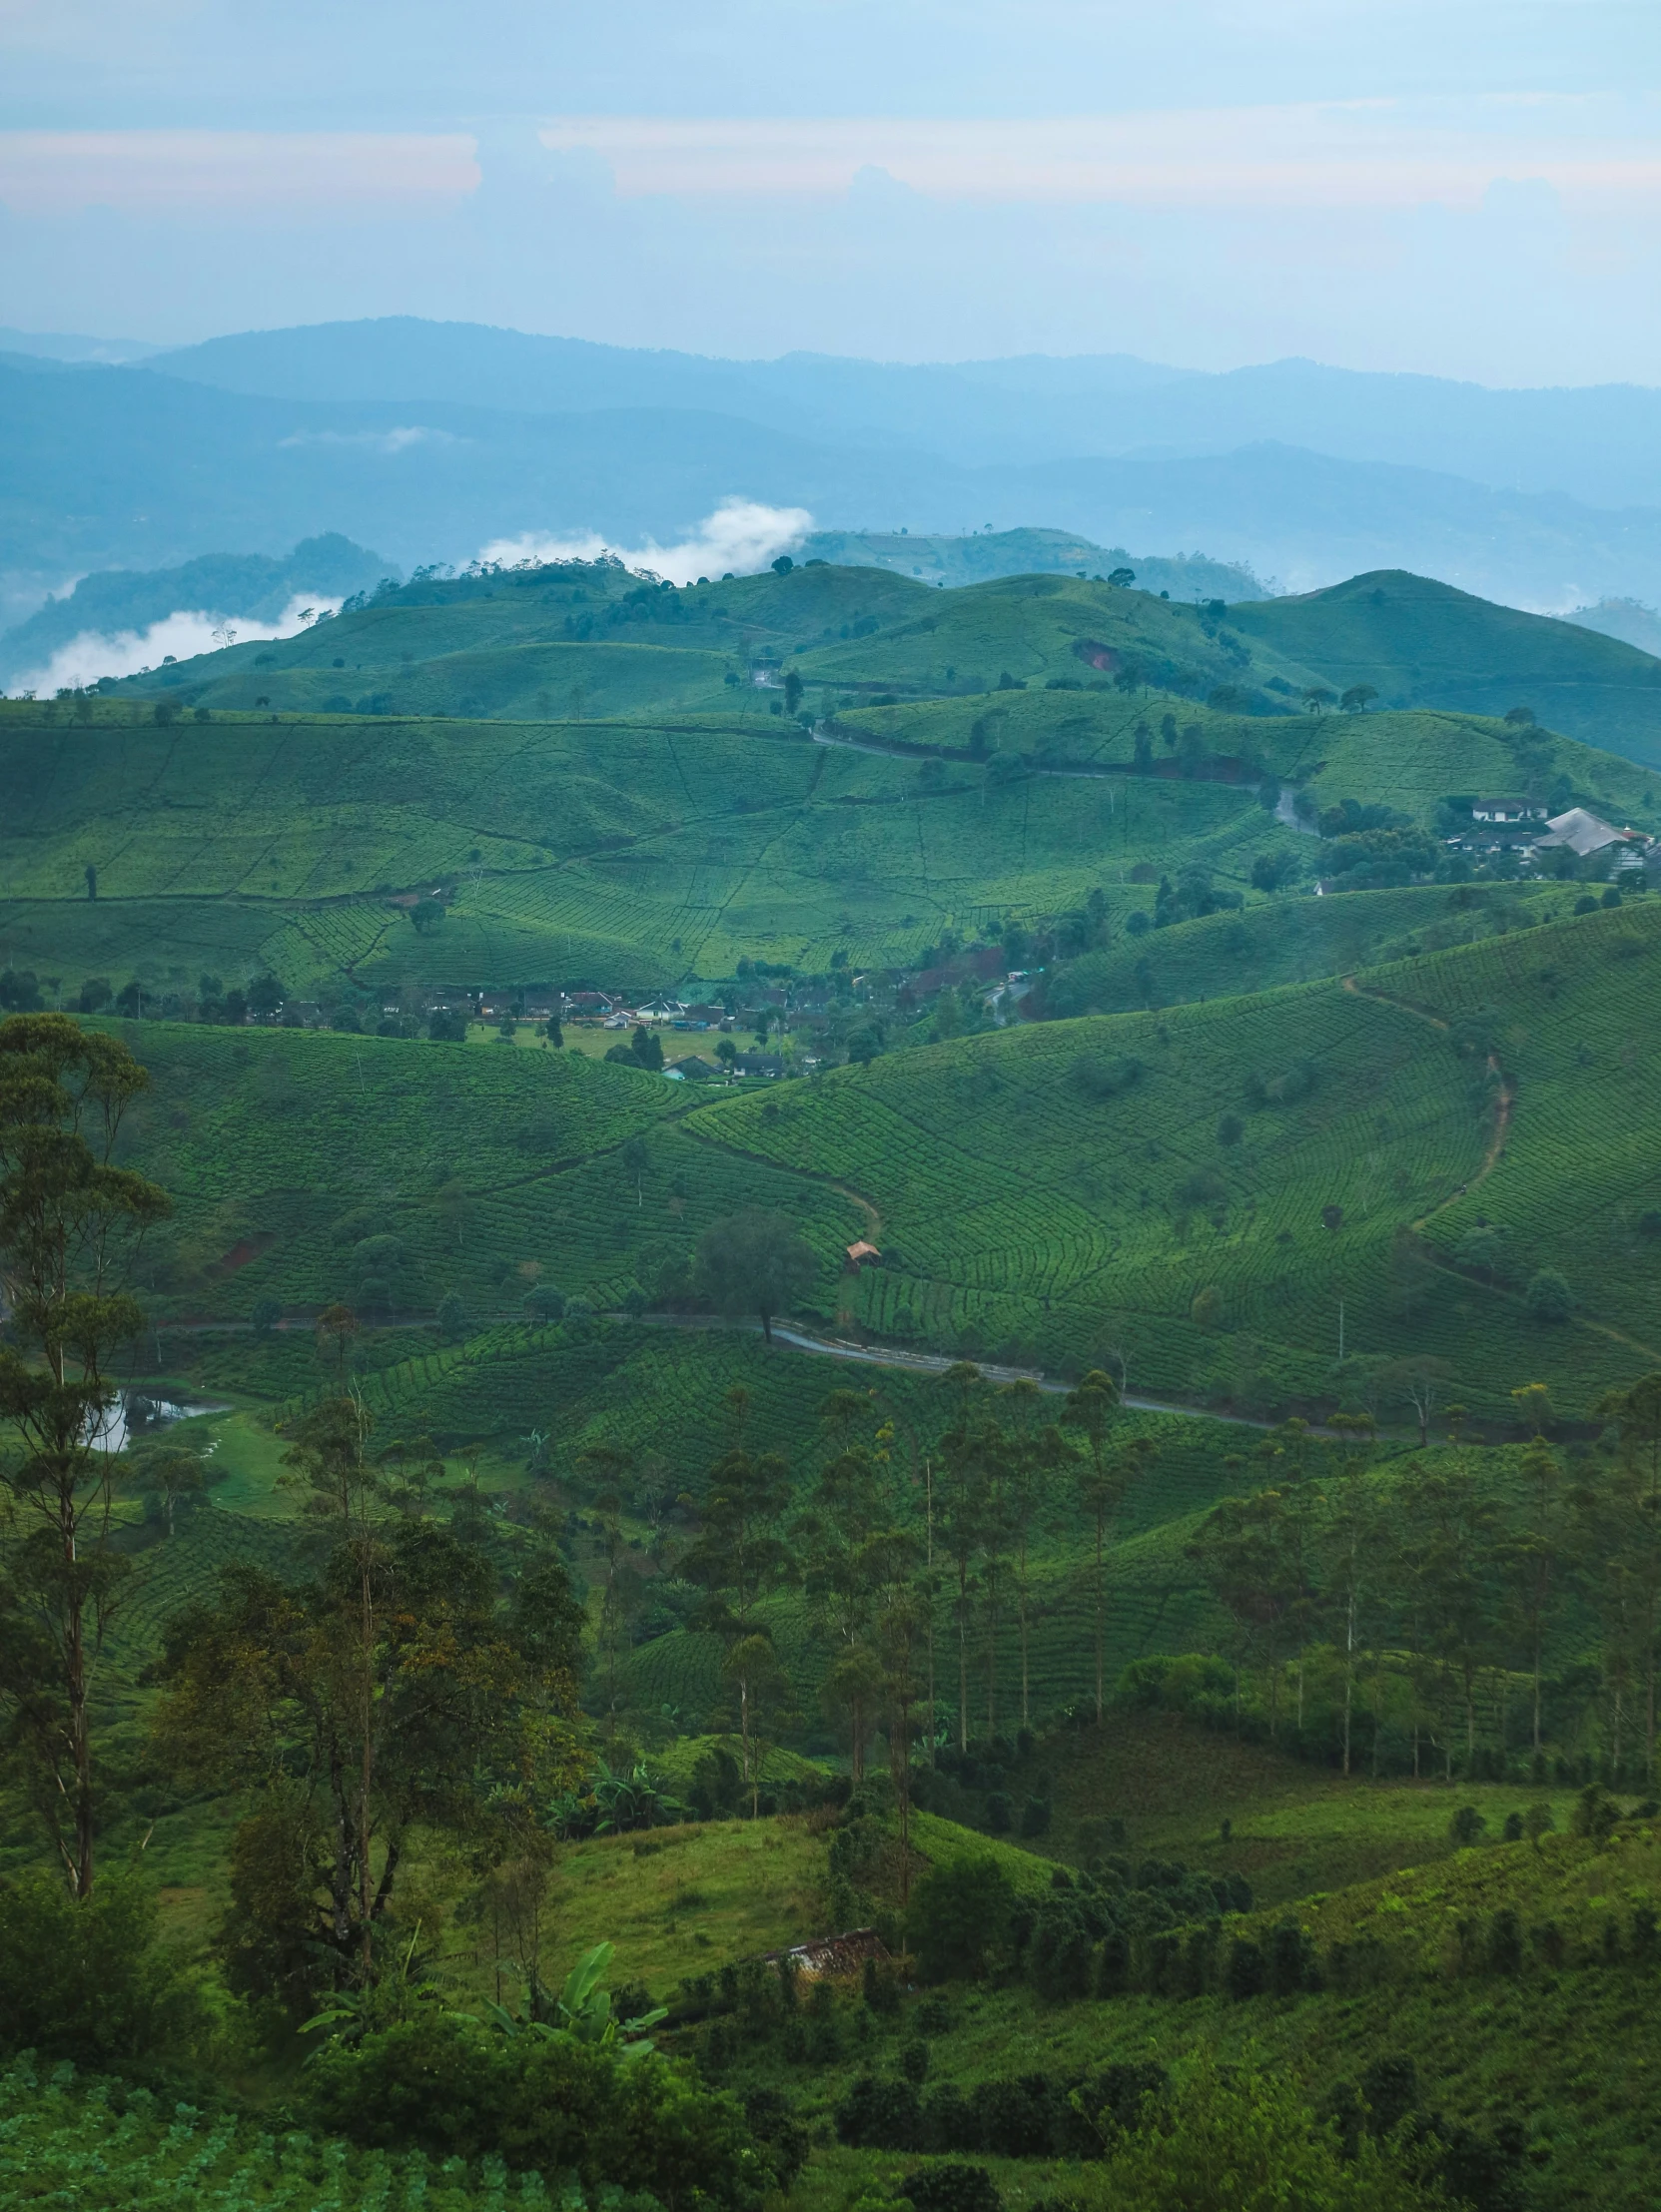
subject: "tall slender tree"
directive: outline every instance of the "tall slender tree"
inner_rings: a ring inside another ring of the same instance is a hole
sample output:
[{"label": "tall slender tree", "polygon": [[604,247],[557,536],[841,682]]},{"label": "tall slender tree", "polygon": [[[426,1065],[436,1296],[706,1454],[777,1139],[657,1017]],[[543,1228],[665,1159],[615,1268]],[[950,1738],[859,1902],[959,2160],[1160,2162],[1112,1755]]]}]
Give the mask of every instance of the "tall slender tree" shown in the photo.
[{"label": "tall slender tree", "polygon": [[141,1233],[171,1210],[163,1190],[115,1160],[127,1108],[149,1084],[148,1074],[123,1045],[56,1014],[23,1014],[0,1021],[0,1275],[15,1345],[0,1348],[0,1417],[10,1433],[0,1447],[0,1484],[24,1534],[12,1547],[0,1591],[0,1692],[28,1770],[31,1792],[75,1895],[89,1895],[96,1875],[96,1808],[92,1708],[95,1679],[127,1564],[110,1547],[117,1462],[109,1427],[118,1396],[109,1364],[144,1328],[143,1313],[124,1287]]},{"label": "tall slender tree", "polygon": [[987,1507],[987,1460],[997,1446],[982,1407],[983,1383],[978,1367],[959,1361],[942,1380],[953,1402],[952,1419],[931,1456],[931,1516],[934,1538],[949,1565],[955,1595],[953,1609],[957,1635],[958,1675],[958,1732],[960,1749],[967,1750],[969,1739],[969,1651],[974,1602],[979,1590],[977,1571],[984,1536]]},{"label": "tall slender tree", "polygon": [[1090,1370],[1064,1402],[1062,1420],[1081,1435],[1086,1449],[1076,1477],[1079,1499],[1093,1526],[1093,1638],[1095,1707],[1099,1724],[1105,1716],[1106,1573],[1105,1562],[1107,1543],[1129,1489],[1144,1475],[1158,1453],[1152,1439],[1139,1437],[1118,1451],[1111,1449],[1111,1431],[1120,1403],[1120,1388],[1103,1369]]},{"label": "tall slender tree", "polygon": [[1024,1377],[1007,1386],[999,1395],[1007,1416],[1006,1475],[1005,1494],[1014,1542],[1021,1674],[1021,1723],[1030,1726],[1031,1545],[1035,1534],[1047,1522],[1052,1508],[1057,1473],[1067,1454],[1058,1428],[1042,1419],[1042,1394],[1033,1379]]},{"label": "tall slender tree", "polygon": [[1615,1462],[1606,1474],[1579,1486],[1573,1503],[1589,1580],[1602,1594],[1606,1652],[1642,1689],[1646,1769],[1653,1775],[1656,1752],[1658,1647],[1661,1643],[1661,1369],[1641,1376],[1628,1390],[1607,1393],[1591,1411],[1615,1429]]},{"label": "tall slender tree", "polygon": [[1562,1466],[1542,1435],[1536,1435],[1524,1452],[1523,1471],[1527,1488],[1527,1519],[1509,1535],[1501,1551],[1509,1608],[1527,1658],[1531,1685],[1531,1746],[1537,1756],[1542,1748],[1542,1686],[1545,1643],[1561,1602],[1561,1559],[1563,1532]]},{"label": "tall slender tree", "polygon": [[732,1445],[712,1469],[699,1511],[700,1530],[681,1563],[685,1578],[704,1587],[703,1625],[721,1636],[728,1648],[724,1671],[738,1704],[744,1778],[758,1800],[760,1773],[755,1759],[754,1708],[775,1689],[776,1661],[762,1658],[771,1641],[757,1611],[765,1596],[796,1578],[794,1553],[781,1532],[792,1493],[788,1463],[779,1454],[751,1454],[746,1445],[749,1394],[740,1387],[728,1393],[726,1403],[733,1434]]}]

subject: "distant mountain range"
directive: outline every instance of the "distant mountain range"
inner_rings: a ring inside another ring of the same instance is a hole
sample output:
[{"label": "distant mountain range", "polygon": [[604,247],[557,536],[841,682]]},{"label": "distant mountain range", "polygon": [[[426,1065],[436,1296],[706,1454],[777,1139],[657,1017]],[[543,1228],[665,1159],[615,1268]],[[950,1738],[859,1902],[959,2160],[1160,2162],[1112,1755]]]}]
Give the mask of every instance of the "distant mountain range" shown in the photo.
[{"label": "distant mountain range", "polygon": [[952,536],[1044,526],[1099,545],[1198,551],[1284,589],[1304,589],[1377,567],[1412,568],[1488,598],[1544,609],[1661,596],[1661,391],[1629,386],[1507,392],[1426,377],[1359,374],[1291,361],[1215,376],[1114,357],[910,367],[804,356],[747,364],[396,319],[231,337],[117,366],[94,358],[99,341],[0,338],[0,622],[15,621],[88,570],[163,568],[226,549],[277,557],[299,539],[333,531],[381,548],[399,567],[467,558],[490,540],[593,531],[618,545],[682,536],[726,496],[808,509],[826,532]]}]

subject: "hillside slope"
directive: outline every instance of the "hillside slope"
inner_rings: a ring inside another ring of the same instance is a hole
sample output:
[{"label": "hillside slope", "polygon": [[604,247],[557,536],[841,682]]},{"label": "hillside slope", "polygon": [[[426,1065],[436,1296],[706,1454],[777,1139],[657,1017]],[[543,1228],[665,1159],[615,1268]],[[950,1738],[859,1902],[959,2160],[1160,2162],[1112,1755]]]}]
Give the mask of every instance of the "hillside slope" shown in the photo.
[{"label": "hillside slope", "polygon": [[[1661,1250],[1642,1224],[1661,1197],[1648,1139],[1647,1008],[1661,909],[1557,920],[1345,980],[1237,999],[969,1039],[837,1072],[768,1103],[722,1100],[690,1116],[690,1132],[739,1155],[837,1176],[876,1209],[887,1264],[859,1278],[854,1308],[880,1330],[968,1347],[1026,1343],[1081,1365],[1123,1355],[1135,1382],[1272,1403],[1333,1388],[1340,1335],[1345,1356],[1408,1358],[1433,1344],[1471,1404],[1500,1405],[1518,1377],[1546,1378],[1565,1406],[1582,1407],[1608,1382],[1661,1358]],[[1538,1269],[1563,1272],[1579,1305],[1559,1326],[1532,1319],[1522,1291]],[[1467,1233],[1493,1217],[1504,1229],[1468,1264]],[[1573,1129],[1608,1132],[1571,1159]]]},{"label": "hillside slope", "polygon": [[1661,661],[1623,640],[1568,622],[1520,612],[1398,569],[1359,574],[1321,591],[1230,609],[1231,623],[1253,642],[1306,663],[1335,691],[1360,683],[1374,686],[1385,706],[1433,705],[1497,717],[1520,705],[1531,709],[1541,723],[1586,742],[1661,766]]}]

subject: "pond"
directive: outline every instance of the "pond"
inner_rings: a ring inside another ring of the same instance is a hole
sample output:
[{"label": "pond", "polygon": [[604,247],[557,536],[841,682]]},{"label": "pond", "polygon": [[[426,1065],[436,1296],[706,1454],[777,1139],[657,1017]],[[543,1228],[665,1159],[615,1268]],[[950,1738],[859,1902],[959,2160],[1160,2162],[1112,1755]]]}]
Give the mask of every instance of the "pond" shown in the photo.
[{"label": "pond", "polygon": [[232,1410],[226,1403],[166,1398],[147,1392],[128,1390],[121,1392],[90,1440],[106,1451],[115,1454],[177,1420]]}]

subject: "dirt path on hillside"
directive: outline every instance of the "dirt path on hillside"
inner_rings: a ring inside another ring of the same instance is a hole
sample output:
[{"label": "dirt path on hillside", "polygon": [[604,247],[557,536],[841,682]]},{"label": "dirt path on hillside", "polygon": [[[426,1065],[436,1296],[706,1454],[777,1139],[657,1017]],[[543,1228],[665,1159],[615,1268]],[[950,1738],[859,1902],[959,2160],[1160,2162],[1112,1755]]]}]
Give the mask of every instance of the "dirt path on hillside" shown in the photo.
[{"label": "dirt path on hillside", "polygon": [[[1467,1182],[1410,1224],[1415,1235],[1421,1235],[1427,1224],[1441,1212],[1480,1186],[1494,1170],[1503,1154],[1512,1121],[1516,1094],[1494,1053],[1486,1057],[1487,1070],[1499,1079],[1493,1129],[1479,1165]],[[1661,1351],[1610,1323],[1577,1314],[1573,1324],[1622,1345],[1643,1357],[1661,1363]],[[1390,1006],[1444,1033],[1449,1030],[1449,1023],[1407,1002],[1381,992],[1361,988],[1351,975],[1340,979],[1345,991]],[[1494,1283],[1479,1284],[1431,1246],[1422,1246],[1423,1256],[1439,1273],[1505,1300],[1515,1296]]]},{"label": "dirt path on hillside", "polygon": [[[1502,1155],[1510,1127],[1515,1096],[1495,1055],[1490,1053],[1486,1060],[1487,1069],[1501,1081],[1496,1101],[1493,1131],[1477,1169],[1462,1185],[1410,1224],[1415,1234],[1420,1233],[1431,1219],[1486,1180]],[[1412,1003],[1386,993],[1360,986],[1352,974],[1340,978],[1342,988],[1348,993],[1391,1008],[1446,1035],[1451,1027],[1447,1021]]]},{"label": "dirt path on hillside", "polygon": [[[781,1172],[797,1174],[813,1180],[843,1196],[865,1216],[867,1236],[874,1243],[878,1241],[883,1225],[880,1210],[872,1199],[830,1174],[792,1164],[736,1144],[726,1138],[714,1136],[703,1129],[688,1126],[686,1132],[696,1139],[756,1165]],[[699,1106],[712,1103],[700,1099],[694,1103]],[[694,1110],[690,1105],[686,1112]]]}]

